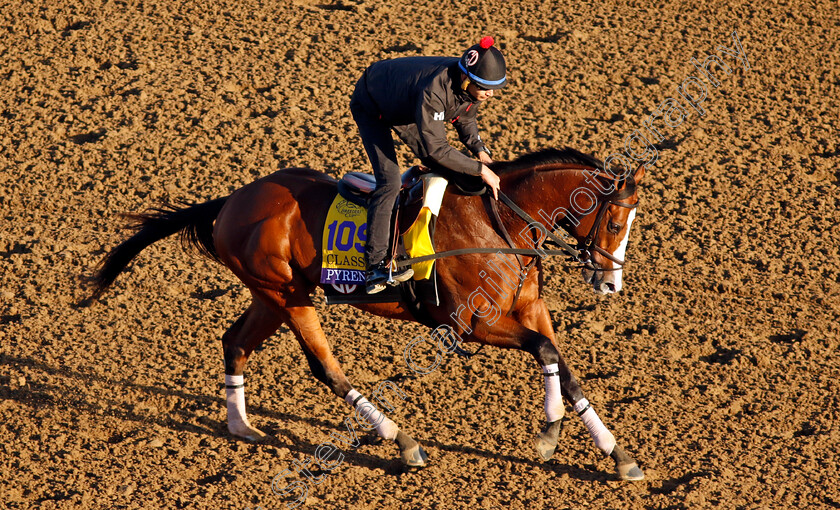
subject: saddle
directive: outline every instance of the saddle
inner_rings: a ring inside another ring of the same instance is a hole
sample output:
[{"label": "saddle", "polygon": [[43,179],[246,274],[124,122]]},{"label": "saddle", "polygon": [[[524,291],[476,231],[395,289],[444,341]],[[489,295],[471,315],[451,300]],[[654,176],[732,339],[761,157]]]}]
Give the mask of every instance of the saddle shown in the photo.
[{"label": "saddle", "polygon": [[[363,285],[359,293],[359,284],[364,282],[365,263],[363,257],[366,238],[366,211],[370,194],[376,187],[374,175],[357,172],[348,172],[337,184],[338,193],[329,209],[324,225],[321,282],[331,286],[325,288],[328,303],[367,302],[385,302],[394,300],[394,296],[385,296],[387,291],[370,296],[366,295]],[[409,258],[423,257],[435,254],[434,243],[434,230],[448,183],[453,185],[453,192],[463,194],[482,194],[485,188],[480,178],[451,173],[443,169],[433,171],[425,166],[415,166],[408,169],[401,177],[402,184],[399,196],[398,218],[395,230],[397,234],[396,247],[400,254]],[[412,264],[415,283],[429,282],[434,288],[434,259]],[[406,284],[399,286],[401,290],[414,286]],[[332,296],[334,290],[343,296]]]},{"label": "saddle", "polygon": [[[398,229],[405,254],[411,258],[434,254],[433,234],[436,221],[447,184],[447,179],[432,172],[429,168],[421,166],[412,166],[401,177],[402,184],[399,198]],[[349,172],[338,182],[338,191],[342,197],[362,207],[367,207],[369,195],[375,189],[376,183],[373,175],[357,172]],[[427,279],[431,276],[434,265],[433,261],[413,264],[416,280]]]},{"label": "saddle", "polygon": [[[346,199],[363,207],[367,208],[369,195],[376,188],[376,181],[373,175],[361,172],[348,172],[338,181],[338,192]],[[423,176],[432,174],[430,168],[417,165],[410,168],[402,174],[401,179],[400,207],[413,203],[422,198],[422,188],[417,189]]]},{"label": "saddle", "polygon": [[[429,167],[415,166],[408,169],[401,177],[402,184],[399,199],[398,228],[400,235],[397,245],[400,252],[411,258],[434,254],[434,231],[447,185],[454,193],[472,195],[482,194],[486,188],[480,178],[451,173],[441,168],[433,171]],[[327,304],[352,304],[402,301],[408,305],[411,312],[420,322],[435,328],[436,324],[425,309],[425,303],[438,304],[436,280],[433,276],[435,260],[413,264],[414,279],[374,295],[366,295],[363,283],[364,263],[325,251],[321,282],[324,289]],[[364,244],[352,244],[349,239],[361,241],[360,232],[364,232],[362,215],[367,207],[370,193],[376,188],[374,175],[358,172],[349,172],[337,183],[338,193],[330,210],[341,211],[341,217],[329,213],[324,232],[324,245],[329,247],[343,243],[344,247],[354,246],[359,258],[364,251]],[[347,220],[351,215],[355,224]]]},{"label": "saddle", "polygon": [[[440,168],[433,170],[427,166],[416,165],[411,167],[402,174],[401,179],[400,207],[412,204],[424,197],[423,188],[419,187],[420,183],[432,176],[442,178],[455,187],[454,191],[463,195],[481,195],[486,191],[486,187],[479,177],[461,175]],[[373,175],[361,172],[348,172],[338,181],[338,188],[339,194],[349,201],[366,208],[369,194],[376,188],[376,181]]]}]

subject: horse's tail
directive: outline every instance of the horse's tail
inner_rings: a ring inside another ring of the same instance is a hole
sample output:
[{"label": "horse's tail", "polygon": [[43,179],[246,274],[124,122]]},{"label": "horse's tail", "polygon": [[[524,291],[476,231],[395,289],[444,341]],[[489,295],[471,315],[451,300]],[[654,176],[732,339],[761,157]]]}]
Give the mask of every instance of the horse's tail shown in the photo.
[{"label": "horse's tail", "polygon": [[167,204],[140,214],[125,214],[131,223],[128,227],[136,231],[134,235],[112,249],[89,279],[89,283],[93,290],[92,295],[82,303],[88,303],[102,294],[126,268],[131,261],[144,249],[156,242],[179,232],[182,244],[186,247],[195,247],[203,254],[218,260],[212,234],[214,221],[228,198],[224,197],[199,204],[182,203],[177,205]]}]

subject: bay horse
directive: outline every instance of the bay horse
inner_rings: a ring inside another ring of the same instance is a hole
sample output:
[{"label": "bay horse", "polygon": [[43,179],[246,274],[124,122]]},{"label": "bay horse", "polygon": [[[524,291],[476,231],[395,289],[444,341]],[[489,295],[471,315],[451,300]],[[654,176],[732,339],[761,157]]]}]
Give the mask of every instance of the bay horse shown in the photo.
[{"label": "bay horse", "polygon": [[[539,250],[548,235],[560,226],[576,239],[584,265],[582,279],[600,294],[620,291],[623,259],[638,198],[636,186],[644,174],[644,167],[618,174],[595,158],[569,148],[545,150],[489,165],[500,176],[502,196],[509,198],[508,207],[496,206],[489,194],[474,197],[446,189],[435,234],[436,252],[483,247],[486,251],[442,258],[436,260],[438,304],[425,307],[429,316],[463,341],[525,351],[533,356],[542,369],[546,392],[545,402],[546,424],[535,438],[538,455],[547,462],[555,451],[567,400],[583,420],[597,447],[614,460],[619,478],[627,480],[643,480],[643,472],[617,442],[585,397],[580,385],[561,356],[547,305],[541,297],[542,267],[539,254],[523,255],[528,250]],[[325,173],[303,168],[283,169],[238,189],[228,196],[195,205],[168,206],[132,216],[136,233],[108,254],[92,278],[92,299],[98,297],[142,250],[165,237],[181,232],[182,240],[224,264],[246,285],[254,299],[222,337],[227,398],[227,425],[231,434],[253,441],[266,436],[249,422],[246,412],[243,374],[248,356],[285,322],[297,338],[314,376],[373,423],[381,437],[396,442],[404,465],[424,466],[428,458],[420,445],[355,390],[332,353],[310,297],[320,282],[322,252],[321,239],[328,206],[337,194],[337,181]],[[353,306],[383,317],[419,322],[405,301]],[[495,280],[487,276],[488,248],[521,249],[519,254],[496,253]]]}]

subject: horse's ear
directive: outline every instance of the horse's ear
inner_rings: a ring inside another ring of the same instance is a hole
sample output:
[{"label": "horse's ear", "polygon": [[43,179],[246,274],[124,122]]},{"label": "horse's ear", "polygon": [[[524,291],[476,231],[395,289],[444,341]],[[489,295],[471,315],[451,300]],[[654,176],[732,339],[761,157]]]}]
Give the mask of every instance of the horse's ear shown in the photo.
[{"label": "horse's ear", "polygon": [[647,165],[641,164],[634,174],[633,178],[636,183],[639,183],[645,174],[645,166]]}]

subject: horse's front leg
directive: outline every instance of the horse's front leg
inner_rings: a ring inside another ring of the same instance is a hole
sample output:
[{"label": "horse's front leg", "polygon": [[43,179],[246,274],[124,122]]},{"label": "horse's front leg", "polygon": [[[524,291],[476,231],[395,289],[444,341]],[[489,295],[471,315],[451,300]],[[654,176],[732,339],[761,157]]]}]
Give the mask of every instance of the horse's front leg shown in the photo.
[{"label": "horse's front leg", "polygon": [[[606,427],[586,398],[578,382],[559,353],[555,345],[548,336],[528,328],[516,321],[507,317],[501,317],[491,325],[485,322],[478,323],[472,335],[483,342],[500,347],[521,349],[532,354],[541,366],[546,390],[545,402],[546,424],[537,437],[537,450],[543,460],[549,460],[554,453],[558,440],[561,420],[564,414],[563,395],[569,400],[589,431],[597,447],[615,461],[619,478],[626,480],[640,480],[644,478],[644,474],[633,459],[617,444],[614,436]],[[542,330],[550,325],[550,321],[538,320],[533,324]]]}]

